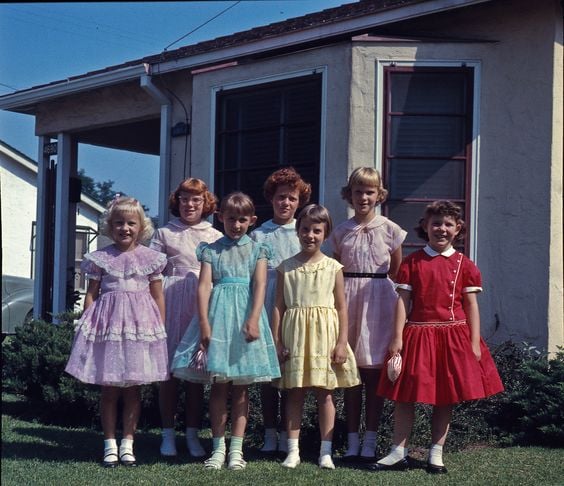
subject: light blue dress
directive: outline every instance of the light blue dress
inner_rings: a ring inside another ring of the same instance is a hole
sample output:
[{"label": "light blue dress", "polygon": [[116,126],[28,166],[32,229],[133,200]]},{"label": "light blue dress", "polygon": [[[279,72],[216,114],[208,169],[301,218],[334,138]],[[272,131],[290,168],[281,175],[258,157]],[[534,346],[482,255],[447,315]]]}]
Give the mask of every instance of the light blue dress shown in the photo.
[{"label": "light blue dress", "polygon": [[179,378],[195,382],[226,382],[231,381],[235,384],[248,384],[258,382],[268,382],[280,376],[280,370],[266,312],[263,308],[259,322],[260,339],[247,343],[243,329],[247,317],[252,307],[252,281],[257,261],[271,258],[271,249],[267,244],[255,242],[245,234],[240,240],[233,240],[225,236],[212,243],[201,243],[196,250],[197,260],[211,264],[213,287],[210,298],[208,314],[211,330],[211,338],[207,354],[207,374],[189,366],[199,347],[200,339],[199,317],[194,318],[178,346],[171,365],[172,374]]},{"label": "light blue dress", "polygon": [[269,319],[272,319],[272,312],[275,304],[276,292],[277,273],[276,268],[285,260],[300,252],[301,248],[296,231],[295,220],[285,225],[279,225],[273,222],[273,220],[268,220],[250,234],[252,239],[260,243],[266,243],[270,245],[273,253],[272,257],[268,262],[268,276],[265,300],[265,306]]}]

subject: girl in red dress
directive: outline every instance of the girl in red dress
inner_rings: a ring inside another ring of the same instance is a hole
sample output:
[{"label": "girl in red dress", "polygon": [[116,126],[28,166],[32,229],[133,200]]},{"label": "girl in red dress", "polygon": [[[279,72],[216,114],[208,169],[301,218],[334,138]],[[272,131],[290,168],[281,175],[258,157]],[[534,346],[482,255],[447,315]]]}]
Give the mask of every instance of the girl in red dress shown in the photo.
[{"label": "girl in red dress", "polygon": [[390,356],[402,355],[402,371],[394,383],[383,373],[377,390],[380,395],[395,401],[393,443],[390,453],[372,467],[377,470],[407,469],[407,445],[414,419],[414,403],[433,404],[432,439],[427,466],[428,473],[447,473],[442,458],[442,449],[446,439],[452,415],[453,405],[464,401],[484,398],[503,391],[503,386],[490,353],[480,334],[480,322],[477,295],[482,290],[481,275],[475,264],[464,255],[453,248],[453,243],[461,239],[465,229],[460,207],[448,201],[437,201],[427,206],[417,231],[429,243],[424,248],[406,257],[401,264],[397,279],[399,298],[396,310],[395,329],[389,348]]}]

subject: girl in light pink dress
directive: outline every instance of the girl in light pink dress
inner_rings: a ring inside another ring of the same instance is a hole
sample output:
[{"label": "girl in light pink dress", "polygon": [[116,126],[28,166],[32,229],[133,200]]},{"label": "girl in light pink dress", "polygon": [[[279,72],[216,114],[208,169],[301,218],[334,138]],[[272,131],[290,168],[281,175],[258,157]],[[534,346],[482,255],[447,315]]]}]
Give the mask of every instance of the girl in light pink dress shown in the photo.
[{"label": "girl in light pink dress", "polygon": [[[193,317],[197,314],[197,292],[200,269],[200,263],[196,257],[196,248],[200,242],[212,243],[223,235],[204,219],[215,212],[217,203],[215,195],[209,191],[204,181],[194,178],[189,178],[181,182],[169,198],[169,209],[175,217],[165,226],[155,232],[150,247],[167,255],[168,262],[164,274],[164,293],[167,312],[165,325],[167,334],[169,360],[172,361],[177,347]],[[160,451],[163,456],[177,456],[174,425],[177,402],[177,378],[170,378],[159,387],[159,401],[162,425],[162,439]],[[201,457],[206,454],[199,441],[198,433],[201,423],[203,408],[203,384],[187,382],[186,389],[187,398],[185,407],[187,448],[192,457]]]},{"label": "girl in light pink dress", "polygon": [[[110,203],[102,221],[102,233],[112,238],[114,244],[102,249],[85,255],[81,268],[89,280],[84,306],[84,312],[79,321],[70,357],[65,371],[83,382],[102,386],[100,410],[104,439],[104,467],[115,467],[119,462],[128,466],[137,465],[133,450],[133,440],[141,408],[140,385],[167,380],[169,371],[164,320],[165,312],[161,273],[166,264],[166,255],[138,244],[149,237],[154,230],[151,221],[145,214],[141,205],[136,199],[116,196]],[[118,451],[116,436],[118,401],[121,396],[123,400],[123,437]]]},{"label": "girl in light pink dress", "polygon": [[[387,346],[392,335],[395,307],[398,296],[395,290],[393,280],[401,262],[402,254],[401,246],[407,233],[396,224],[385,217],[376,214],[376,206],[385,200],[388,191],[382,186],[380,175],[374,168],[357,168],[351,175],[347,184],[341,191],[342,197],[354,208],[354,216],[337,227],[330,237],[335,259],[344,265],[345,291],[348,308],[349,342],[354,352],[362,380],[361,386],[345,390],[345,410],[347,418],[348,446],[344,460],[357,460],[360,451],[360,460],[374,462],[378,428],[384,400],[376,394],[380,374],[387,352]],[[362,400],[362,384],[365,388],[366,402],[365,410],[366,424],[363,445],[361,451],[359,434]]]}]

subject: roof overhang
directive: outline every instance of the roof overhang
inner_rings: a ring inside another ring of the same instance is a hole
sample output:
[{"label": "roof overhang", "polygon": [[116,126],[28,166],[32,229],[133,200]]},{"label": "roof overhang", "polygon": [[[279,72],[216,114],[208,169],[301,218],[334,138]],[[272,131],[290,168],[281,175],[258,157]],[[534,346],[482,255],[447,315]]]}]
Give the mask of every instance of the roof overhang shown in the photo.
[{"label": "roof overhang", "polygon": [[473,5],[487,2],[492,0],[429,0],[391,8],[370,14],[314,26],[252,42],[245,42],[241,44],[209,51],[173,60],[149,64],[141,62],[137,64],[71,79],[14,93],[0,97],[0,109],[25,113],[33,113],[36,104],[64,96],[133,80],[147,74],[154,75],[229,61],[239,58],[259,55],[268,52],[320,41],[346,35],[354,35],[375,27]]}]

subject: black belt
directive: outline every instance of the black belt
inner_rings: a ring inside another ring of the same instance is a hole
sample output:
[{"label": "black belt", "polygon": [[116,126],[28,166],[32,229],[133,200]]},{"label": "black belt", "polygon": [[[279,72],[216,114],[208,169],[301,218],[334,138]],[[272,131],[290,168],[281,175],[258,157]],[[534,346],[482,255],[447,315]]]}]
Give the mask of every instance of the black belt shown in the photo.
[{"label": "black belt", "polygon": [[344,277],[357,278],[378,278],[383,279],[388,277],[388,273],[361,273],[343,272]]}]

